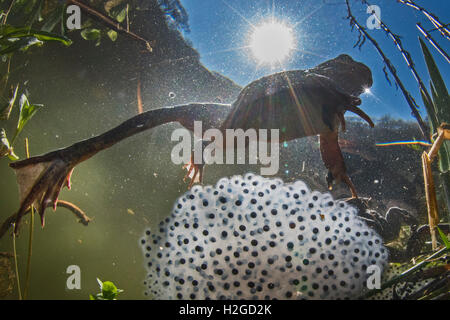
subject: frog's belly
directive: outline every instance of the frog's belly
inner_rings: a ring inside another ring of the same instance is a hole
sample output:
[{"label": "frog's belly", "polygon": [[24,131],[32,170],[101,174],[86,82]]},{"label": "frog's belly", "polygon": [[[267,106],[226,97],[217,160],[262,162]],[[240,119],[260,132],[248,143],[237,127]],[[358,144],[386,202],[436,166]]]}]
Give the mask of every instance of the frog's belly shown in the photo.
[{"label": "frog's belly", "polygon": [[336,126],[338,119],[333,113],[324,118],[330,119],[328,124],[324,122],[323,107],[314,103],[301,101],[289,98],[280,100],[280,96],[273,96],[264,99],[258,100],[244,107],[234,108],[227,119],[224,124],[224,129],[244,129],[242,130],[254,129],[258,131],[260,129],[279,129],[279,141],[286,141],[304,137],[311,136],[332,131]]}]

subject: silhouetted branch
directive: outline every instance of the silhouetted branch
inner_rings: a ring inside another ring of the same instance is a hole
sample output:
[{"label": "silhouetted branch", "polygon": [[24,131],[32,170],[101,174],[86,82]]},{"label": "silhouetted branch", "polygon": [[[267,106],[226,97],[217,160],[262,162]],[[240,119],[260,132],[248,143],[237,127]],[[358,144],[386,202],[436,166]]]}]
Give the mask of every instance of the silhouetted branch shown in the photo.
[{"label": "silhouetted branch", "polygon": [[416,25],[419,30],[430,43],[447,61],[449,64],[450,62],[450,58],[448,54],[446,53],[444,49],[439,46],[439,45],[426,30],[424,30],[420,23],[417,23]]},{"label": "silhouetted branch", "polygon": [[413,1],[409,0],[398,0],[396,1],[400,3],[408,6],[417,10],[421,12],[429,19],[431,23],[435,26],[436,30],[439,30],[442,36],[446,38],[448,40],[450,40],[450,32],[448,28],[447,29],[448,24],[442,24],[437,16],[430,12],[424,8],[414,3]]},{"label": "silhouetted branch", "polygon": [[[418,106],[411,94],[407,90],[398,76],[395,68],[391,62],[384,53],[379,45],[376,40],[371,37],[363,26],[361,26],[353,15],[351,11],[350,5],[348,0],[346,0],[348,15],[347,19],[351,20],[350,21],[350,25],[352,28],[356,27],[360,35],[370,40],[370,41],[376,49],[382,58],[386,67],[387,67],[394,78],[396,83],[400,88],[412,112],[412,114],[416,119],[418,123],[424,138],[428,139],[429,136],[427,127],[420,115],[418,111]],[[402,53],[406,59],[404,51]]]},{"label": "silhouetted branch", "polygon": [[116,21],[110,18],[99,12],[93,8],[77,0],[68,0],[69,5],[71,3],[78,6],[86,13],[96,20],[117,32],[124,34],[136,40],[144,43],[148,51],[152,52],[151,42],[132,32],[123,27]]},{"label": "silhouetted branch", "polygon": [[[88,225],[88,224],[91,220],[80,208],[70,202],[62,200],[58,200],[56,205],[58,206],[56,207],[62,207],[67,209],[71,211],[79,220],[79,222],[86,226]],[[17,212],[6,219],[0,227],[0,239],[2,238],[7,231],[16,221],[17,217]],[[28,209],[25,213],[24,215],[29,213],[32,209]],[[46,206],[50,206],[53,205],[49,202]]]}]

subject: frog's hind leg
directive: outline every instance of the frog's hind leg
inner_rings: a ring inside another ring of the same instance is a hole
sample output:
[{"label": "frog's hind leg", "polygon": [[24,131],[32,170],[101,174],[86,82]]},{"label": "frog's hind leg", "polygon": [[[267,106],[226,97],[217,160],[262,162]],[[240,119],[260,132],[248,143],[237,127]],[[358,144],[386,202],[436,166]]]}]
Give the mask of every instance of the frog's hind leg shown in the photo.
[{"label": "frog's hind leg", "polygon": [[338,140],[338,134],[337,129],[336,131],[325,133],[319,135],[320,141],[320,149],[322,160],[325,166],[329,170],[326,178],[329,190],[332,190],[332,184],[335,179],[338,182],[342,181],[346,183],[349,188],[353,198],[358,198],[357,194],[356,189],[346,171],[346,167],[344,161],[339,145]]},{"label": "frog's hind leg", "polygon": [[348,173],[345,173],[341,175],[341,179],[346,183],[350,190],[352,195],[352,198],[358,198],[357,194],[356,189],[350,178],[347,174]]},{"label": "frog's hind leg", "polygon": [[200,185],[203,181],[203,177],[204,163],[198,164],[197,165],[194,161],[194,156],[192,153],[190,162],[184,165],[183,169],[187,170],[187,172],[184,177],[182,181],[190,180],[189,182],[188,189],[192,189],[190,188],[196,183],[200,183]]}]

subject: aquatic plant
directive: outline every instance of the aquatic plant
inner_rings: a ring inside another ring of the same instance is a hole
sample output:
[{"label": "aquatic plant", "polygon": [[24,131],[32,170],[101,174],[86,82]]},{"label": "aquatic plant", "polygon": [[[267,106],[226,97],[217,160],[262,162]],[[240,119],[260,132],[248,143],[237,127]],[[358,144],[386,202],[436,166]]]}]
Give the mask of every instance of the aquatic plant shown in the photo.
[{"label": "aquatic plant", "polygon": [[[450,97],[440,71],[435,62],[431,54],[423,40],[419,38],[424,57],[430,77],[430,88],[431,96],[426,88],[421,88],[421,92],[424,104],[426,108],[429,118],[429,122],[432,133],[437,133],[439,126],[444,123],[450,123]],[[450,141],[444,141],[438,153],[439,155],[439,165],[440,175],[447,201],[447,207],[450,214]]]},{"label": "aquatic plant", "polygon": [[118,289],[114,283],[110,281],[101,281],[101,280],[97,278],[97,281],[100,287],[101,292],[94,295],[90,294],[89,296],[90,300],[117,300],[118,295],[124,291],[125,290],[119,289]]},{"label": "aquatic plant", "polygon": [[[424,137],[433,139],[432,135],[436,133],[436,138],[429,152],[423,152],[422,159],[429,223],[432,234],[433,249],[437,249],[436,236],[436,227],[439,221],[439,216],[437,210],[436,192],[432,175],[431,162],[439,151],[441,176],[444,197],[448,210],[450,212],[450,149],[449,143],[450,135],[449,123],[450,107],[450,99],[445,84],[433,59],[423,40],[419,38],[422,49],[431,79],[430,85],[432,94],[430,95],[415,66],[414,60],[402,43],[401,36],[393,32],[379,17],[375,16],[382,30],[388,35],[402,55],[407,65],[418,85],[428,116],[431,131],[427,128],[418,111],[419,106],[401,81],[394,67],[379,45],[358,22],[352,13],[349,1],[345,0],[351,27],[356,27],[359,33],[359,37],[355,46],[361,47],[367,37],[380,55],[385,65],[393,76],[396,84],[400,88],[418,123]],[[446,26],[442,24],[436,16],[424,8],[419,6],[412,1],[406,0],[400,2],[423,13],[440,32],[443,37],[450,41],[450,33]],[[417,28],[421,32],[443,57],[450,61],[448,55],[419,23],[416,23]],[[361,1],[370,8],[370,3],[366,0]],[[387,72],[383,69],[388,80]]]},{"label": "aquatic plant", "polygon": [[[396,86],[399,87],[408,105],[422,132],[423,137],[427,137],[428,130],[424,121],[419,112],[419,107],[414,98],[404,85],[397,72],[395,67],[377,42],[367,31],[365,27],[360,24],[351,11],[349,0],[346,0],[347,12],[348,14],[347,19],[349,20],[351,28],[356,28],[359,35],[355,46],[361,48],[367,38],[375,48],[383,61],[384,65],[383,71],[388,82],[391,83],[386,68],[388,69],[390,73],[394,78]],[[397,47],[402,53],[405,58],[411,64],[410,55],[404,48],[401,42],[401,38],[397,35],[391,32],[389,28],[380,20],[378,20],[383,29],[394,41]],[[368,5],[367,1],[363,0],[361,1],[367,5]]]},{"label": "aquatic plant", "polygon": [[148,296],[160,299],[240,299],[333,299],[354,298],[363,293],[370,266],[376,266],[381,270],[386,266],[388,254],[379,236],[357,217],[355,208],[342,201],[334,201],[331,195],[312,191],[301,181],[286,185],[279,179],[270,179],[251,174],[220,179],[215,186],[195,186],[176,201],[171,215],[158,225],[158,230],[147,230],[141,242],[148,275],[145,281]]},{"label": "aquatic plant", "polygon": [[413,263],[391,264],[383,275],[383,282],[380,288],[372,290],[363,295],[361,298],[379,299],[383,300],[392,299],[403,299],[407,300],[428,299],[448,299],[450,295],[450,285],[449,281],[450,277],[449,265],[450,257],[448,254],[450,247],[447,246],[430,255],[420,255],[414,258]]}]

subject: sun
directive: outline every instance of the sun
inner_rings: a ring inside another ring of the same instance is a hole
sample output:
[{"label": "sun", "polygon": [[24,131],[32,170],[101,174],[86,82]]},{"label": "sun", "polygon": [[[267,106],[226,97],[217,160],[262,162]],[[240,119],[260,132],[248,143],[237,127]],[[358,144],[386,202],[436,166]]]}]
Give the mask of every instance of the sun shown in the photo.
[{"label": "sun", "polygon": [[251,51],[258,62],[262,64],[273,64],[277,62],[281,62],[287,58],[294,47],[294,40],[291,29],[282,23],[274,21],[264,23],[259,26],[255,27],[251,36],[250,45]]}]

